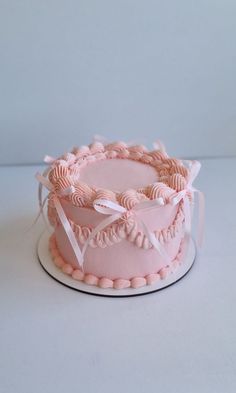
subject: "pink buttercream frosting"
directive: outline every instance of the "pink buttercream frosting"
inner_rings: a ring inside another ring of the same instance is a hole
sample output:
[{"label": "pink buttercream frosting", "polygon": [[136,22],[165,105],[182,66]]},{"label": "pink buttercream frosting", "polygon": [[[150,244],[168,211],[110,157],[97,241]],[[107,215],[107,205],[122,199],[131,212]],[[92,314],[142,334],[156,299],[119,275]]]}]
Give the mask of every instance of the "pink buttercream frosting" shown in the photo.
[{"label": "pink buttercream frosting", "polygon": [[49,179],[54,185],[58,180],[58,179],[62,178],[66,178],[69,174],[69,170],[68,170],[67,166],[62,165],[58,165],[58,166],[53,167],[49,174]]},{"label": "pink buttercream frosting", "polygon": [[129,210],[131,210],[135,205],[139,203],[138,193],[134,190],[128,190],[120,194],[119,195],[118,200],[122,206]]},{"label": "pink buttercream frosting", "polygon": [[[142,145],[130,146],[123,142],[115,142],[106,145],[100,142],[95,142],[87,146],[75,147],[72,151],[51,162],[48,178],[52,185],[48,200],[48,217],[55,230],[54,234],[50,241],[50,249],[55,265],[72,278],[90,285],[94,285],[104,288],[120,289],[125,288],[137,288],[147,285],[151,285],[159,280],[164,279],[179,265],[181,249],[180,245],[184,236],[185,226],[185,215],[184,200],[179,200],[177,204],[173,203],[176,194],[182,191],[191,204],[193,200],[193,191],[187,189],[190,173],[190,169],[181,160],[169,157],[164,149],[151,151]],[[59,218],[55,204],[55,197],[59,198],[60,203],[80,248],[84,245],[88,246],[85,254],[83,271],[79,268],[78,261]],[[115,204],[122,209],[122,214],[111,223],[93,232],[108,216],[100,211],[95,211],[94,207],[97,200],[104,200]],[[168,261],[157,249],[153,241],[154,237],[162,247],[168,257]],[[152,207],[140,211],[136,210],[143,201]],[[152,240],[148,234],[147,230],[152,232]]]},{"label": "pink buttercream frosting", "polygon": [[[188,168],[183,165],[182,161],[174,158],[169,158],[165,152],[157,150],[149,152],[146,147],[141,145],[129,146],[123,142],[117,142],[105,145],[97,141],[91,145],[73,149],[71,153],[67,153],[54,162],[49,173],[49,180],[54,184],[62,183],[65,178],[68,185],[75,185],[75,195],[70,197],[70,199],[74,206],[90,206],[94,199],[97,199],[100,192],[99,187],[91,187],[83,178],[83,170],[93,163],[110,159],[127,160],[145,164],[148,170],[149,166],[154,168],[156,172],[156,178],[153,182],[153,186],[149,184],[142,188],[142,192],[140,193],[140,187],[133,190],[132,199],[128,198],[130,202],[124,203],[128,206],[132,207],[136,200],[140,200],[140,194],[148,199],[154,199],[156,195],[164,192],[164,189],[157,191],[157,182],[161,182],[176,192],[185,188],[189,173]],[[112,190],[114,195],[109,188],[101,187],[103,193],[111,200],[123,200],[127,199],[124,194],[127,190],[121,192]],[[94,180],[96,177],[97,167],[94,167]],[[115,172],[110,173],[114,180]],[[166,188],[166,194],[171,193]],[[117,171],[115,166],[113,171]],[[168,199],[168,194],[164,199]],[[120,167],[118,163],[117,169]],[[125,177],[128,173],[124,173]],[[80,180],[81,176],[83,180]]]},{"label": "pink buttercream frosting", "polygon": [[[91,247],[106,247],[119,242],[123,239],[125,239],[137,245],[137,247],[147,249],[152,248],[146,236],[135,222],[132,214],[125,219],[115,223],[98,232],[95,238],[90,241]],[[160,219],[158,210],[154,213],[150,212],[141,215],[142,218],[146,223],[154,232],[155,236],[163,243],[166,242],[175,237],[178,232],[182,230],[184,215],[181,203],[178,210],[170,205],[166,205],[163,214],[166,209],[166,220],[164,214]],[[81,244],[85,243],[91,233],[92,229],[99,223],[97,216],[102,216],[99,213],[87,211],[85,214],[86,221],[84,221],[84,225],[77,224],[69,218],[70,216],[75,218],[74,214],[65,206],[65,211],[67,212],[70,224],[78,240]],[[54,224],[55,212],[51,213],[49,211],[49,218],[51,223]],[[82,214],[85,211],[81,210],[78,216],[79,221],[83,220]],[[158,224],[153,223],[153,218],[158,219]],[[60,228],[60,223],[58,220],[58,228]]]}]

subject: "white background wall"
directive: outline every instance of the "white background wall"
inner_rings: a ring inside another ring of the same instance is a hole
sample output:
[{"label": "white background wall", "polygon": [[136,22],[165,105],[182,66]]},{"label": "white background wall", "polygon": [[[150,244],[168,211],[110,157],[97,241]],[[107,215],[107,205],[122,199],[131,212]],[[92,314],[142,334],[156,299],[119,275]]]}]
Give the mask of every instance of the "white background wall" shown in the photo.
[{"label": "white background wall", "polygon": [[40,162],[45,153],[57,155],[76,145],[89,143],[95,132],[114,139],[136,139],[150,145],[153,140],[161,137],[171,153],[181,156],[199,156],[236,155],[236,0],[222,0],[165,0],[118,0],[83,0],[0,0],[0,163],[31,163]]}]

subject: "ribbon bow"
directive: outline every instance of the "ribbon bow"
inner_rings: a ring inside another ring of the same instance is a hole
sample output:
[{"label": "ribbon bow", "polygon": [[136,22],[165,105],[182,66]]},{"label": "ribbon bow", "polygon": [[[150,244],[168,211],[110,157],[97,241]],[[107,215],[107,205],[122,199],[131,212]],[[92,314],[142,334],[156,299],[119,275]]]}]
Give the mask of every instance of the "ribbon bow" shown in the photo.
[{"label": "ribbon bow", "polygon": [[154,208],[161,205],[158,197],[158,199],[147,201],[142,202],[136,205],[130,210],[128,210],[120,205],[111,201],[104,199],[98,199],[93,202],[93,206],[96,211],[102,214],[110,216],[106,218],[93,229],[85,243],[83,247],[82,254],[84,256],[90,241],[95,237],[97,233],[122,217],[126,212],[134,216],[139,223],[148,239],[153,246],[168,263],[169,258],[164,248],[156,237],[155,234],[148,229],[145,223],[141,218],[138,213],[145,210],[149,209]]}]

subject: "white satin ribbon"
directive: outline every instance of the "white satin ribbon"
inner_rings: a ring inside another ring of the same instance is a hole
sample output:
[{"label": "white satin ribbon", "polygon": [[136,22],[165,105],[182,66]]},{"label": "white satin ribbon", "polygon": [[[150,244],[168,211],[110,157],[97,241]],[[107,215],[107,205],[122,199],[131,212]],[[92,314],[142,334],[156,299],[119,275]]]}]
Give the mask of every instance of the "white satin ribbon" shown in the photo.
[{"label": "white satin ribbon", "polygon": [[56,159],[54,157],[47,155],[44,157],[44,162],[48,164],[53,164]]},{"label": "white satin ribbon", "polygon": [[126,212],[134,216],[139,223],[148,239],[153,246],[167,262],[169,262],[169,258],[164,248],[157,238],[156,238],[155,234],[148,229],[145,223],[139,215],[138,213],[145,210],[160,206],[160,204],[158,200],[145,201],[138,204],[132,209],[128,210],[120,205],[111,201],[104,199],[98,199],[93,202],[93,206],[96,211],[100,213],[106,215],[110,215],[101,222],[93,229],[85,243],[82,250],[83,257],[91,240],[95,237],[97,233],[122,217]]},{"label": "white satin ribbon", "polygon": [[201,247],[203,242],[204,232],[204,228],[205,206],[205,201],[204,194],[199,190],[193,187],[192,184],[198,174],[201,167],[200,162],[196,161],[188,161],[190,165],[190,172],[186,189],[183,190],[173,195],[170,199],[170,204],[174,205],[178,204],[183,199],[183,204],[185,220],[185,230],[187,237],[190,237],[191,229],[191,214],[190,203],[188,193],[196,193],[198,197],[198,219],[197,236],[196,238],[198,247]]},{"label": "white satin ribbon", "polygon": [[159,150],[163,153],[166,153],[166,150],[164,145],[160,140],[156,140],[153,144],[153,146],[155,150]]},{"label": "white satin ribbon", "polygon": [[[43,212],[44,203],[42,203],[42,186],[43,186],[53,193],[54,190],[53,202],[57,212],[58,216],[67,236],[68,239],[75,254],[78,263],[81,268],[83,265],[83,256],[81,251],[74,233],[69,222],[62,206],[60,200],[55,191],[53,184],[45,177],[45,172],[47,175],[47,170],[46,170],[43,175],[42,175],[38,173],[36,174],[36,178],[39,182],[39,190],[38,194],[39,198],[40,213],[44,213]],[[73,188],[68,188],[68,193],[73,192]]]}]

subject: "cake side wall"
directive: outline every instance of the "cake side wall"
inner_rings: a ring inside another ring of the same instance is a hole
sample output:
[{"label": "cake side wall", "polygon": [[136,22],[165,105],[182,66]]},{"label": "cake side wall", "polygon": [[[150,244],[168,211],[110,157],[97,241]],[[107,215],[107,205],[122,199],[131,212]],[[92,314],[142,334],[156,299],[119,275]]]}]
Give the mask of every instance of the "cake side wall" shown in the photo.
[{"label": "cake side wall", "polygon": [[[148,226],[150,230],[161,230],[171,225],[174,220],[179,208],[177,204],[174,206],[170,204],[166,204],[165,206],[156,206],[155,209],[147,209],[142,211],[138,213],[140,218],[145,222]],[[62,199],[61,202],[64,210],[68,218],[72,221],[77,224],[86,226],[90,227],[94,227],[100,223],[106,216],[98,212],[91,208],[79,207],[74,206],[69,202]],[[56,214],[55,210],[53,214]]]},{"label": "cake side wall", "polygon": [[[113,280],[118,278],[131,279],[136,276],[143,277],[149,274],[158,272],[158,271],[169,264],[154,248],[147,249],[139,248],[128,240],[123,239],[118,243],[114,244],[105,248],[98,247],[94,248],[90,247],[86,250],[85,260],[83,268],[85,273],[90,273],[98,277],[106,277]],[[71,264],[74,268],[78,268],[78,264],[73,251],[62,226],[59,224],[55,230],[56,243],[61,255],[67,263]],[[181,241],[184,234],[183,228],[172,239],[164,244],[164,247],[169,257],[169,262],[174,260],[179,251]]]}]

